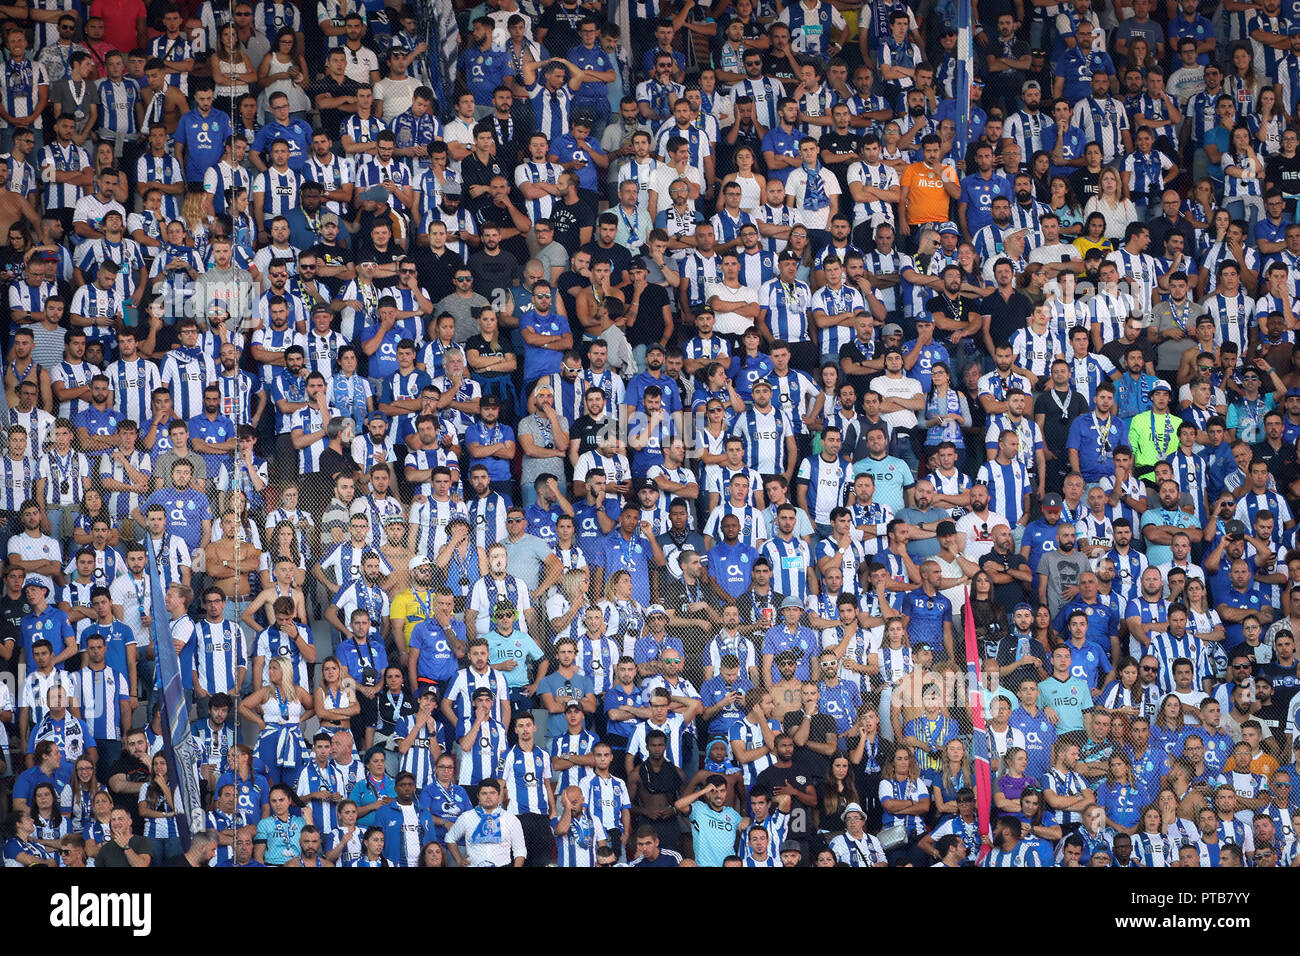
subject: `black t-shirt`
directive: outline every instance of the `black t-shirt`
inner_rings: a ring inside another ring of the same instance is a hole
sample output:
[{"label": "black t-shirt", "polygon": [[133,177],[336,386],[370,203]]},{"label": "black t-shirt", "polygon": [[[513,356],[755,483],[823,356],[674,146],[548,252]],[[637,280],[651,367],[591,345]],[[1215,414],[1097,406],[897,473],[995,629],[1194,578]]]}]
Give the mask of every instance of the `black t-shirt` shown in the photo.
[{"label": "black t-shirt", "polygon": [[631,262],[632,252],[625,246],[616,244],[608,249],[602,247],[594,240],[581,247],[581,251],[585,251],[589,253],[593,265],[599,262],[609,262],[611,266],[611,283],[616,286],[622,283],[625,270]]},{"label": "black t-shirt", "polygon": [[509,295],[509,291],[522,277],[522,272],[515,256],[503,249],[495,256],[480,250],[471,254],[468,265],[474,276],[473,289],[491,302],[504,301]]},{"label": "black t-shirt", "polygon": [[[317,95],[326,95],[331,97],[348,96],[356,96],[359,86],[356,81],[346,76],[340,82],[325,74],[311,84],[308,91],[314,105]],[[339,142],[342,125],[352,113],[340,109],[332,108],[330,109],[320,109],[321,129],[329,133],[335,143]]]},{"label": "black t-shirt", "polygon": [[427,247],[417,247],[411,256],[417,267],[420,284],[427,291],[432,302],[436,303],[454,291],[453,277],[455,270],[463,264],[459,255],[445,248],[441,254],[437,254]]},{"label": "black t-shirt", "polygon": [[1093,173],[1084,168],[1080,168],[1070,175],[1070,186],[1081,208],[1086,205],[1087,200],[1099,194],[1099,183],[1101,172]]},{"label": "black t-shirt", "polygon": [[[859,153],[860,136],[852,131],[843,134],[835,132],[833,129],[823,133],[819,141],[819,150],[829,150],[834,153]],[[854,160],[850,159],[847,161],[826,165],[835,174],[844,197],[849,197],[847,173]],[[842,208],[849,206],[850,202],[846,201],[842,203]]]},{"label": "black t-shirt", "polygon": [[582,228],[595,227],[595,213],[591,206],[583,200],[573,204],[558,202],[554,204],[551,214],[555,238],[571,256],[582,245],[581,234]]},{"label": "black t-shirt", "polygon": [[[465,344],[467,352],[474,349],[482,358],[499,358],[504,357],[507,351],[502,342],[500,332],[496,346],[489,344],[482,334],[477,333],[468,338]],[[508,376],[509,373],[474,372],[474,378],[489,381]]]},{"label": "black t-shirt", "polygon": [[[1286,195],[1291,196],[1300,195],[1300,150],[1295,157],[1287,158],[1279,154],[1268,159],[1266,166],[1266,181],[1278,188]],[[1296,203],[1294,199],[1287,199],[1287,216],[1294,217],[1296,210]]]},{"label": "black t-shirt", "polygon": [[648,284],[640,296],[636,318],[632,328],[625,330],[628,343],[633,346],[657,343],[662,340],[665,330],[663,308],[671,304],[666,288],[655,284]]},{"label": "black t-shirt", "polygon": [[[24,597],[12,598],[0,592],[0,643],[19,640],[22,618],[31,613],[31,606]],[[16,674],[18,654],[13,654],[8,661],[0,661],[0,671]]]},{"label": "black t-shirt", "polygon": [[1154,363],[1156,358],[1156,345],[1148,340],[1144,334],[1139,339],[1128,343],[1123,343],[1118,339],[1108,343],[1102,347],[1101,354],[1110,360],[1115,367],[1123,372],[1127,373],[1127,353],[1132,346],[1141,348],[1145,363]]},{"label": "black t-shirt", "polygon": [[[590,286],[590,280],[571,270],[567,270],[560,275],[555,285],[555,291],[562,299],[570,325],[575,335],[575,341],[579,341],[583,331],[577,318],[576,299],[577,290]],[[621,307],[621,303],[612,298],[606,300],[611,317],[615,317],[614,307]]]},{"label": "black t-shirt", "polygon": [[[1014,580],[1009,583],[995,585],[993,596],[996,602],[1003,608],[1014,608],[1016,604],[1026,600],[1024,588],[1020,582]],[[978,561],[981,568],[990,565],[1003,572],[1026,565],[1026,561],[1016,550],[1002,556],[995,551],[991,550]]]},{"label": "black t-shirt", "polygon": [[[135,784],[147,784],[149,780],[149,771],[146,765],[128,753],[124,752],[110,767],[108,773],[109,778],[119,774],[125,774],[127,782]],[[134,790],[123,794],[110,790],[115,808],[128,810],[132,817],[134,831],[139,832],[141,828],[141,822],[138,813],[138,805],[139,795]]]},{"label": "black t-shirt", "polygon": [[484,193],[476,197],[470,197],[470,186],[488,186],[493,178],[506,175],[503,165],[494,156],[490,156],[487,163],[483,162],[472,152],[461,161],[461,181],[463,185],[465,207],[474,212],[492,204],[491,193]]},{"label": "black t-shirt", "polygon": [[788,57],[770,52],[763,53],[763,64],[762,71],[765,76],[773,78],[784,85],[798,83],[798,77]]},{"label": "black t-shirt", "polygon": [[[861,364],[871,359],[855,336],[852,340],[840,347],[839,354],[841,365],[846,360]],[[858,375],[845,373],[845,380],[854,387],[855,394],[860,398],[868,389],[872,374]]]},{"label": "black t-shirt", "polygon": [[572,425],[569,431],[570,439],[578,441],[579,454],[598,450],[598,437],[612,423],[608,414],[599,421],[586,415],[579,417]]},{"label": "black t-shirt", "polygon": [[1283,441],[1280,448],[1274,449],[1266,440],[1251,447],[1255,458],[1265,461],[1276,483],[1281,487],[1287,487],[1294,477],[1297,465],[1297,453],[1294,443]]},{"label": "black t-shirt", "polygon": [[[338,244],[317,243],[307,250],[308,254],[316,256],[322,265],[330,267],[345,267],[353,261],[351,252],[346,245]],[[346,280],[335,277],[323,277],[323,281],[332,295],[337,296],[347,284]]]},{"label": "black t-shirt", "polygon": [[[480,235],[486,226],[496,226],[504,231],[517,229],[507,209],[492,203],[480,207],[476,215]],[[501,247],[504,251],[512,255],[519,261],[527,261],[529,254],[527,243],[521,234],[502,238]]]},{"label": "black t-shirt", "polygon": [[[802,788],[816,784],[817,780],[795,759],[787,769],[774,764],[759,774],[755,782],[755,787],[765,787],[770,790],[787,785]],[[790,838],[806,838],[811,831],[812,808],[792,799],[789,814],[789,825],[788,834]]]},{"label": "black t-shirt", "polygon": [[545,48],[554,56],[567,56],[569,51],[580,42],[577,30],[582,19],[590,14],[580,4],[576,4],[570,9],[562,2],[556,2],[545,8],[535,24],[538,32],[545,30],[544,38]]},{"label": "black t-shirt", "polygon": [[[390,242],[389,247],[381,251],[375,248],[369,238],[356,245],[355,262],[373,262],[379,265],[383,265],[396,263],[403,253]],[[375,286],[381,289],[391,288],[397,286],[397,276],[375,277],[374,282]],[[369,236],[369,225],[363,225],[364,233]]]},{"label": "black t-shirt", "polygon": [[[1014,291],[1010,297],[1005,299],[1000,292],[995,292],[983,298],[975,308],[978,314],[990,316],[989,333],[994,345],[1009,344],[1013,335],[1017,330],[1025,328],[1027,320],[1033,309],[1031,302],[1022,292]],[[929,302],[927,308],[933,308]]]},{"label": "black t-shirt", "polygon": [[177,856],[167,858],[162,861],[160,866],[166,868],[195,868],[185,856],[182,854]]},{"label": "black t-shirt", "polygon": [[[1069,390],[1064,409],[1057,402],[1061,395],[1050,388],[1036,396],[1033,410],[1035,415],[1044,414],[1043,430],[1045,446],[1054,450],[1065,448],[1071,422],[1075,418],[1088,413],[1089,405],[1085,398],[1073,389]],[[1058,457],[1067,457],[1058,453]]]}]

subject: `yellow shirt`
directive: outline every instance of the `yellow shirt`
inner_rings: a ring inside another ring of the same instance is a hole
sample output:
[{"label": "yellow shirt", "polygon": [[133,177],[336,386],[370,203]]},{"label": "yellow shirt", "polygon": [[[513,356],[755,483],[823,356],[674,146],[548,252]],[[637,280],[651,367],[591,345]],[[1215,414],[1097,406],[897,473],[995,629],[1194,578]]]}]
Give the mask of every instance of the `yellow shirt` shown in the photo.
[{"label": "yellow shirt", "polygon": [[390,619],[405,618],[404,638],[408,646],[415,626],[431,615],[434,592],[430,589],[417,596],[413,589],[408,588],[396,596],[391,602]]}]

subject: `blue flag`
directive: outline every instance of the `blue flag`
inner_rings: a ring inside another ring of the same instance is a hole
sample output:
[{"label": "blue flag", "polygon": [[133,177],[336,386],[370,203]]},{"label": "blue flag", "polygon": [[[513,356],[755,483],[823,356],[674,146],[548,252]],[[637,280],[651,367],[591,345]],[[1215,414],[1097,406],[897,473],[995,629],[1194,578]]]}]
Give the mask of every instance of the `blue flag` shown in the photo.
[{"label": "blue flag", "polygon": [[183,812],[177,822],[183,846],[188,850],[191,835],[205,826],[198,781],[198,754],[190,732],[188,708],[183,689],[179,656],[174,646],[161,573],[161,562],[167,559],[167,553],[156,551],[151,535],[145,535],[151,591],[151,636],[156,650],[157,678],[161,693],[163,751],[168,763],[169,773],[181,792]]}]

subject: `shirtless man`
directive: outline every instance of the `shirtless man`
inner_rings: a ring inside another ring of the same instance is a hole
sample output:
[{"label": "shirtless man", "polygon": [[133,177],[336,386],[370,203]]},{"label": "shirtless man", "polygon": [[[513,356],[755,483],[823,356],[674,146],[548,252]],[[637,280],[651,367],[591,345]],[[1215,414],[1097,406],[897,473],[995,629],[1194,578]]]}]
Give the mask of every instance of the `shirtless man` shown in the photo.
[{"label": "shirtless man", "polygon": [[774,703],[773,717],[780,722],[787,713],[800,710],[802,703],[802,691],[804,682],[795,677],[799,661],[798,651],[784,651],[776,656],[775,663],[781,679],[772,685],[771,692]]},{"label": "shirtless man", "polygon": [[36,390],[33,398],[43,397],[45,407],[52,407],[52,395],[49,371],[36,363],[32,355],[35,339],[29,330],[20,329],[13,333],[9,361],[4,366],[4,385],[8,408],[25,412],[30,411],[30,406],[25,407],[19,392],[20,383],[31,382]]},{"label": "shirtless man", "polygon": [[32,204],[27,198],[9,189],[10,170],[7,163],[0,163],[0,236],[8,237],[10,228],[26,219],[34,229],[40,225],[40,218]]},{"label": "shirtless man", "polygon": [[933,651],[922,642],[913,648],[914,670],[892,688],[890,724],[896,742],[903,739],[902,729],[908,721],[923,714],[924,709],[921,704],[923,687],[933,684],[942,690],[941,714],[950,717],[950,708],[964,699],[960,677],[953,669],[931,670]]},{"label": "shirtless man", "polygon": [[405,515],[395,514],[388,517],[385,522],[385,542],[379,549],[380,553],[388,562],[393,571],[385,580],[385,589],[389,595],[397,595],[410,588],[409,565],[413,553],[407,539],[409,527]]},{"label": "shirtless man", "polygon": [[308,621],[306,613],[306,600],[303,590],[294,584],[296,566],[290,557],[276,560],[273,571],[274,583],[263,589],[251,603],[245,608],[240,617],[240,621],[255,632],[262,630],[255,617],[259,609],[265,608],[268,618],[272,613],[272,607],[277,598],[282,596],[291,598],[295,605],[295,619],[299,621]]},{"label": "shirtless man", "polygon": [[205,549],[205,570],[227,598],[247,599],[251,592],[248,571],[257,567],[262,553],[249,542],[238,539],[239,520],[235,511],[226,511],[221,518],[222,537],[208,544]]},{"label": "shirtless man", "polygon": [[152,101],[155,96],[160,94],[164,96],[161,120],[165,126],[169,137],[175,134],[181,115],[189,109],[189,104],[184,94],[176,87],[167,84],[165,67],[162,61],[157,59],[149,59],[144,72],[149,83],[140,91],[141,97],[136,106],[138,128],[147,130],[146,116],[152,122],[159,121],[153,109]]}]

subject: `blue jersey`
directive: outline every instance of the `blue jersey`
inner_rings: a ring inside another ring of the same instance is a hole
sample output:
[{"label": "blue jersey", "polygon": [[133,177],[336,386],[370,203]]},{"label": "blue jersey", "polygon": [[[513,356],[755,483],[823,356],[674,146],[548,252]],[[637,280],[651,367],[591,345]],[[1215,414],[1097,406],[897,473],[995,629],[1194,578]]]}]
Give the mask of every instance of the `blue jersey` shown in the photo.
[{"label": "blue jersey", "polygon": [[908,630],[909,642],[914,649],[918,642],[926,642],[933,652],[935,661],[940,663],[948,659],[944,636],[944,625],[951,627],[953,620],[951,601],[941,593],[930,596],[922,587],[904,595],[900,602],[899,610],[908,620]]},{"label": "blue jersey", "polygon": [[709,575],[728,594],[738,599],[749,590],[752,571],[752,564],[758,553],[738,538],[734,545],[729,545],[720,539],[707,554]]},{"label": "blue jersey", "polygon": [[1036,715],[1031,715],[1021,707],[1017,707],[1010,715],[1008,721],[1009,727],[1020,732],[1024,737],[1028,759],[1026,775],[1041,780],[1048,770],[1051,760],[1050,755],[1052,745],[1055,741],[1057,733],[1056,727],[1049,721],[1041,708]]},{"label": "blue jersey", "polygon": [[[263,156],[264,161],[269,160],[271,144],[278,139],[284,140],[289,148],[288,168],[296,172],[301,172],[308,159],[312,135],[311,125],[302,120],[292,118],[287,125],[282,125],[275,121],[261,128],[250,145],[251,149]],[[220,158],[220,148],[214,162]]]},{"label": "blue jersey", "polygon": [[145,511],[154,504],[161,504],[167,513],[167,530],[181,538],[192,552],[199,547],[202,536],[202,523],[212,519],[211,508],[207,496],[190,488],[183,490],[164,487],[154,492],[142,505]]},{"label": "blue jersey", "polygon": [[202,183],[207,170],[216,166],[221,161],[226,141],[233,133],[231,121],[227,113],[214,108],[204,117],[196,107],[181,116],[174,135],[174,141],[185,148],[185,178],[187,182]]},{"label": "blue jersey", "polygon": [[452,647],[452,640],[457,640],[463,645],[466,639],[464,626],[460,621],[452,620],[449,627],[445,628],[432,619],[425,619],[415,626],[409,640],[410,648],[419,652],[417,673],[419,677],[440,683],[454,677],[458,669],[458,659]]}]

